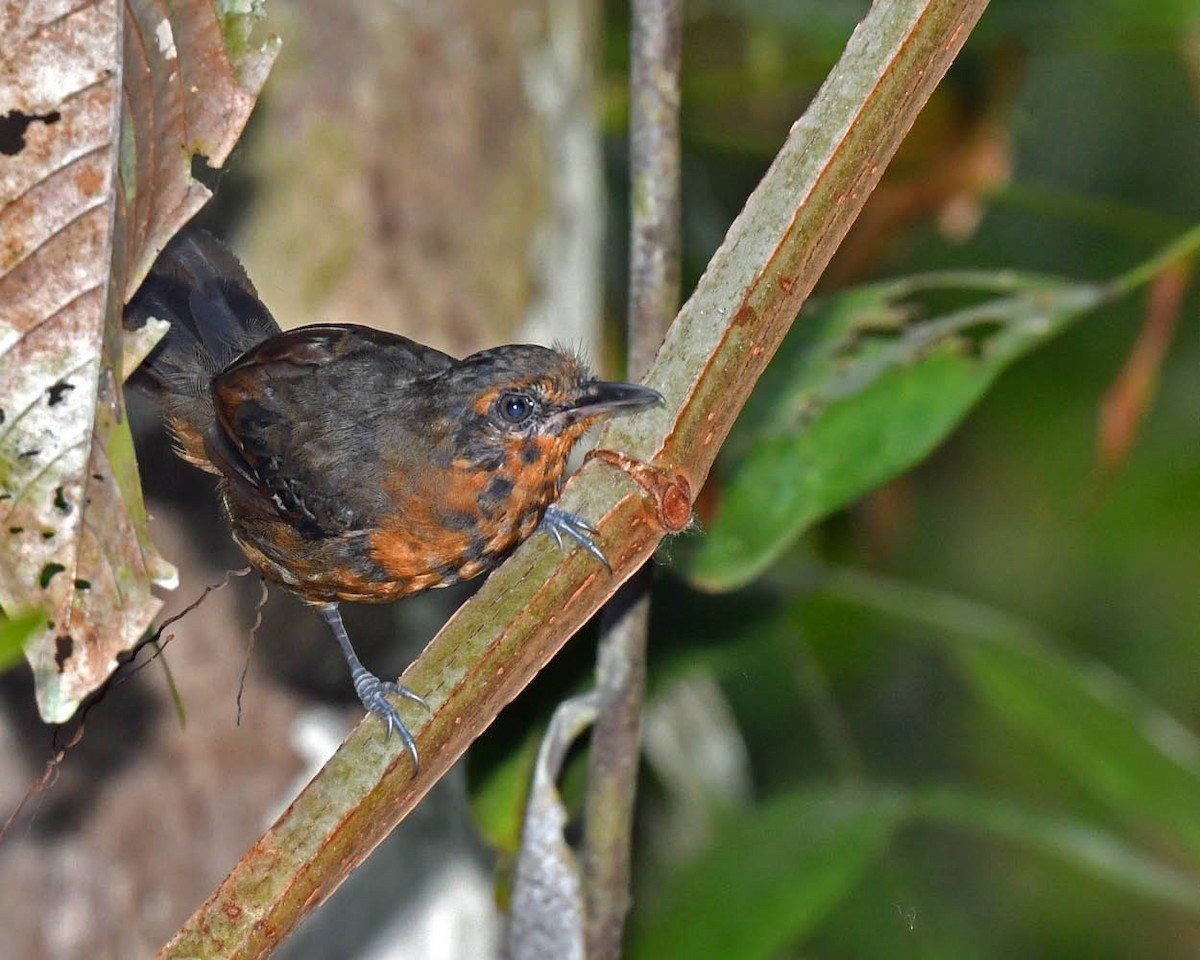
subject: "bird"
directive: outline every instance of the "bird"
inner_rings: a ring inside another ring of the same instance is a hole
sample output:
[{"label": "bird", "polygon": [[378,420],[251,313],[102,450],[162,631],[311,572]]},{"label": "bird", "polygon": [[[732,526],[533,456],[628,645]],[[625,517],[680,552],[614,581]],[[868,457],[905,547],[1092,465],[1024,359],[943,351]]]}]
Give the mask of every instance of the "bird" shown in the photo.
[{"label": "bird", "polygon": [[280,584],[319,613],[342,651],[361,705],[399,735],[416,768],[420,765],[415,740],[389,698],[426,703],[417,692],[371,673],[358,659],[341,618],[340,603],[386,603],[488,572],[536,531],[579,545],[608,567],[592,525],[554,505],[564,483],[569,453],[591,425],[613,415],[632,413],[663,403],[660,393],[646,386],[597,379],[579,357],[565,349],[526,344],[496,346],[459,359],[408,338],[362,325],[326,323],[281,330],[234,254],[214,234],[189,226],[167,244],[123,312],[124,326],[137,330],[151,317],[166,321],[169,328],[129,381],[155,397],[180,458],[217,477],[221,503],[235,542],[262,578]]}]

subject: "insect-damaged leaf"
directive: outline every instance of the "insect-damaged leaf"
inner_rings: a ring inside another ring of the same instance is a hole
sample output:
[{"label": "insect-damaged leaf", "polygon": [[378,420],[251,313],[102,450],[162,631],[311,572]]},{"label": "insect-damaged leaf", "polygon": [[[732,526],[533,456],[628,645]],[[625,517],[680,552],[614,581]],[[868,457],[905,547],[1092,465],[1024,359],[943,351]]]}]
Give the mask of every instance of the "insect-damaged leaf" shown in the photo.
[{"label": "insect-damaged leaf", "polygon": [[158,606],[150,584],[174,584],[174,572],[150,545],[120,386],[122,364],[121,307],[167,239],[205,202],[209,193],[189,176],[192,155],[203,152],[213,164],[223,162],[243,126],[274,55],[273,45],[252,50],[247,35],[258,15],[227,14],[223,3],[182,0],[169,8],[144,0],[69,3],[53,0],[0,0],[0,238],[0,501],[0,604],[7,613],[42,610],[45,625],[25,647],[35,675],[40,713],[48,721],[65,721],[145,630]]},{"label": "insect-damaged leaf", "polygon": [[[951,432],[1007,366],[1113,295],[1104,284],[1079,284],[1006,272],[933,275],[872,284],[840,295],[795,328],[759,384],[729,442],[736,461],[726,480],[722,505],[688,574],[693,583],[708,590],[732,590],[754,579],[810,526],[919,462]],[[983,297],[968,307],[917,320],[912,317],[915,295]]]}]

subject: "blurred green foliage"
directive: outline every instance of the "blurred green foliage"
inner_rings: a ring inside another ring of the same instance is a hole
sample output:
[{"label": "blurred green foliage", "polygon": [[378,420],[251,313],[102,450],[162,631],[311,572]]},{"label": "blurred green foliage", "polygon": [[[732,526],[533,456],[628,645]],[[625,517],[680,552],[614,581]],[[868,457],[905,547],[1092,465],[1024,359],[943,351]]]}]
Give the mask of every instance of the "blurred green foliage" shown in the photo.
[{"label": "blurred green foliage", "polygon": [[[1010,363],[1110,297],[1104,285],[1074,285],[1006,271],[991,275],[935,274],[858,287],[800,320],[742,415],[722,490],[722,503],[688,571],[689,579],[705,589],[728,590],[750,582],[815,523],[911,467],[939,444]],[[915,298],[924,292],[986,292],[990,298],[931,319],[915,316]]]},{"label": "blurred green foliage", "polygon": [[[700,502],[701,531],[664,546],[655,598],[649,730],[670,713],[674,693],[700,675],[717,678],[733,722],[695,725],[694,764],[714,769],[714,751],[741,752],[745,792],[680,793],[650,745],[635,849],[637,884],[629,946],[636,957],[1157,957],[1194,955],[1200,943],[1200,588],[1200,344],[1197,294],[1188,287],[1165,361],[1115,403],[1137,423],[1138,400],[1149,408],[1131,443],[1107,461],[1097,455],[1100,411],[1148,321],[1146,287],[1109,298],[1104,287],[1200,221],[1200,9],[1190,0],[1010,0],[993,4],[909,139],[732,436]],[[684,57],[685,276],[693,282],[867,5],[836,0],[729,0],[687,4]],[[608,5],[606,86],[613,200],[610,231],[613,314],[623,314],[627,11]],[[906,277],[973,270],[977,289],[929,289]],[[946,329],[947,318],[992,307],[981,326]]]},{"label": "blurred green foliage", "polygon": [[36,612],[12,619],[5,618],[0,613],[0,673],[23,660],[25,642],[33,635],[44,620],[44,614]]}]

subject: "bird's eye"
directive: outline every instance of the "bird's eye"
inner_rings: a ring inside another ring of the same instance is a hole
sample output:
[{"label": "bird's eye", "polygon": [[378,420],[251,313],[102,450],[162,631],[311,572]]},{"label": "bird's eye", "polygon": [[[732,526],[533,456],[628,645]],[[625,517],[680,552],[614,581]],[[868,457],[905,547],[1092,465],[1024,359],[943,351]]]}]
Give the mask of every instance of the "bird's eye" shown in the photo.
[{"label": "bird's eye", "polygon": [[533,414],[534,408],[533,401],[527,396],[521,394],[509,393],[501,396],[498,403],[498,409],[501,417],[507,422],[513,424],[519,424],[525,421]]}]

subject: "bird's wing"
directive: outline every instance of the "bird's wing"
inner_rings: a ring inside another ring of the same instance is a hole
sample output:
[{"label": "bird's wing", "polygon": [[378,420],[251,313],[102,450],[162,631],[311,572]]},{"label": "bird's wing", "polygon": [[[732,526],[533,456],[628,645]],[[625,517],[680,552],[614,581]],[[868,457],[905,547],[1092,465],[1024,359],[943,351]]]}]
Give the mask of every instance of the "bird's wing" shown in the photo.
[{"label": "bird's wing", "polygon": [[403,337],[353,325],[315,325],[291,330],[261,342],[214,377],[212,391],[217,420],[208,438],[209,455],[231,482],[231,490],[243,508],[283,517],[306,536],[325,538],[365,527],[379,508],[381,486],[373,475],[383,462],[375,446],[377,422],[381,416],[404,416],[405,397],[422,393],[421,382],[448,370],[457,363],[452,357]]}]

